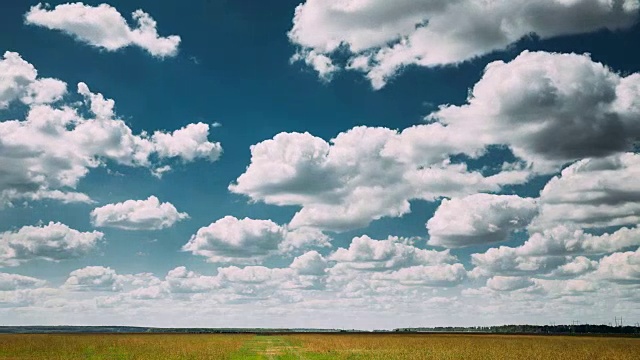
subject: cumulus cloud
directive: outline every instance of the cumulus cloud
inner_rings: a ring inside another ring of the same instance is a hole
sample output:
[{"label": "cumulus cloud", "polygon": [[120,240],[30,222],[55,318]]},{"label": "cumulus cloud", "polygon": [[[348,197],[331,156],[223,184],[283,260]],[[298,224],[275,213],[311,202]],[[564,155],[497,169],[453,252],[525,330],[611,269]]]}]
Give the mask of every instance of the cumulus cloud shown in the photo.
[{"label": "cumulus cloud", "polygon": [[103,227],[113,227],[128,230],[159,230],[173,226],[175,223],[188,218],[188,214],[178,212],[174,205],[170,203],[161,203],[159,199],[155,196],[151,196],[145,200],[130,200],[120,203],[110,204],[94,209],[91,213],[91,221],[94,226]]},{"label": "cumulus cloud", "polygon": [[640,114],[638,99],[640,94],[640,75],[635,73],[624,78],[600,63],[593,62],[588,55],[545,53],[525,51],[509,63],[497,61],[487,65],[483,77],[474,87],[469,96],[468,104],[459,106],[444,106],[428,117],[445,125],[454,133],[474,134],[475,140],[485,144],[499,144],[508,145],[515,155],[533,164],[538,171],[553,172],[562,164],[587,157],[602,157],[631,149],[640,135],[640,123],[636,120]]},{"label": "cumulus cloud", "polygon": [[302,275],[323,275],[326,271],[328,264],[327,260],[320,254],[316,251],[311,251],[295,258],[290,266],[293,269],[298,273]]},{"label": "cumulus cloud", "polygon": [[298,229],[290,230],[285,226],[281,226],[270,220],[257,220],[248,218],[238,219],[232,216],[227,216],[205,227],[201,228],[197,232],[182,249],[197,255],[206,257],[209,262],[229,262],[254,263],[274,254],[290,252],[296,249],[317,246],[328,246],[328,237],[320,232],[307,229]]},{"label": "cumulus cloud", "polygon": [[24,289],[19,289],[11,291],[0,291],[0,308],[6,306],[12,311],[16,311],[10,308],[26,307],[38,304],[43,304],[49,301],[51,301],[60,296],[60,290],[55,288],[41,287],[42,288]]},{"label": "cumulus cloud", "polygon": [[84,268],[72,271],[65,283],[66,287],[76,290],[95,290],[116,291],[120,290],[122,285],[118,281],[118,276],[114,270],[110,268],[99,266],[89,266]]},{"label": "cumulus cloud", "polygon": [[577,256],[571,261],[555,270],[551,275],[558,277],[576,277],[585,274],[594,270],[598,268],[598,262],[583,256]]},{"label": "cumulus cloud", "polygon": [[581,160],[564,169],[561,174],[555,177],[548,182],[540,194],[541,213],[532,226],[534,228],[548,227],[560,223],[567,223],[582,227],[594,228],[611,226],[632,225],[640,223],[640,186],[636,180],[640,175],[640,155],[632,153],[622,153],[599,159],[590,158]]},{"label": "cumulus cloud", "polygon": [[598,278],[621,283],[640,284],[640,248],[639,250],[620,253],[616,253],[603,257],[599,262],[597,270],[594,275]]},{"label": "cumulus cloud", "polygon": [[540,274],[547,274],[560,267],[559,271],[578,271],[574,268],[579,264],[570,265],[572,261],[569,257],[579,255],[599,255],[608,254],[636,246],[640,246],[640,228],[622,228],[610,234],[594,235],[587,233],[581,229],[559,225],[559,226],[537,233],[532,234],[524,244],[517,247],[510,247],[502,246],[498,248],[492,248],[483,253],[472,254],[472,263],[477,266],[471,271],[475,275],[485,276],[489,275]]},{"label": "cumulus cloud", "polygon": [[[426,117],[429,122],[398,131],[384,128],[357,127],[344,132],[327,142],[308,133],[282,133],[251,147],[252,158],[247,170],[228,188],[232,191],[269,204],[301,206],[289,224],[293,227],[303,226],[339,232],[367,226],[372,221],[385,217],[398,217],[410,212],[410,200],[436,200],[441,198],[462,197],[478,193],[497,193],[506,185],[525,183],[533,174],[553,174],[565,165],[584,158],[601,159],[631,150],[640,135],[640,124],[637,120],[640,115],[640,74],[622,76],[585,55],[525,51],[510,62],[497,61],[488,65],[481,80],[476,83],[465,105],[444,105]],[[457,157],[479,159],[487,154],[494,147],[502,147],[515,154],[516,162],[500,164],[491,170],[472,170]],[[623,167],[633,167],[633,160],[626,159]]]},{"label": "cumulus cloud", "polygon": [[18,274],[0,273],[0,291],[11,291],[20,289],[41,287],[45,285],[46,281],[39,279]]},{"label": "cumulus cloud", "polygon": [[433,265],[452,262],[456,259],[446,250],[441,252],[433,250],[428,250],[420,249],[412,245],[410,240],[396,237],[391,237],[386,240],[375,240],[365,235],[352,239],[349,248],[340,248],[330,255],[328,259],[345,265],[353,269],[369,271],[383,271],[421,265]]},{"label": "cumulus cloud", "polygon": [[149,273],[120,275],[114,270],[108,267],[98,266],[89,266],[72,271],[62,287],[75,291],[122,291],[127,286],[139,289],[148,287],[152,285],[158,285],[161,281]]},{"label": "cumulus cloud", "polygon": [[164,37],[158,35],[156,21],[148,14],[141,10],[137,10],[132,13],[132,17],[138,26],[131,28],[128,24],[126,19],[119,13],[117,9],[107,4],[102,4],[95,7],[78,2],[61,4],[52,9],[47,5],[39,4],[32,7],[25,15],[25,24],[44,27],[48,29],[61,31],[89,45],[110,51],[114,51],[129,46],[137,46],[145,50],[155,57],[171,57],[176,55],[181,40],[179,36],[175,35]]},{"label": "cumulus cloud", "polygon": [[499,276],[495,276],[489,279],[488,279],[486,284],[488,288],[497,291],[512,291],[527,288],[535,283],[530,279],[525,277],[511,277]]},{"label": "cumulus cloud", "polygon": [[160,158],[179,158],[186,162],[190,162],[199,159],[206,159],[213,162],[219,159],[222,149],[219,143],[213,143],[208,141],[209,130],[213,125],[201,123],[195,124],[189,124],[182,128],[177,130],[172,133],[167,133],[159,131],[155,131],[150,141],[153,143],[155,151]]},{"label": "cumulus cloud", "polygon": [[[115,115],[115,102],[98,93],[92,93],[86,84],[78,83],[78,92],[83,98],[84,102],[54,107],[50,104],[42,104],[42,99],[49,97],[39,90],[31,95],[28,85],[23,89],[26,80],[10,80],[16,78],[38,82],[34,68],[13,52],[4,57],[17,64],[9,67],[32,68],[30,77],[19,75],[7,77],[0,85],[0,101],[15,101],[20,98],[32,98],[25,120],[9,120],[0,122],[0,167],[6,170],[0,173],[0,206],[10,204],[19,199],[30,200],[51,199],[66,202],[92,202],[88,196],[74,191],[79,182],[89,171],[110,161],[121,165],[153,168],[164,168],[166,161],[179,159],[186,162],[201,158],[215,162],[222,150],[220,144],[207,141],[209,124],[191,124],[172,133],[157,131],[151,136],[145,133],[136,136],[125,122]],[[21,70],[11,70],[10,74],[19,74]],[[81,114],[92,115],[87,118]]]},{"label": "cumulus cloud", "polygon": [[427,227],[430,237],[428,243],[432,245],[453,248],[504,241],[514,231],[526,227],[538,212],[536,200],[512,195],[473,194],[467,197],[448,200],[443,200],[433,217],[427,222]]},{"label": "cumulus cloud", "polygon": [[422,265],[404,268],[385,274],[375,274],[374,279],[393,281],[405,286],[440,287],[449,287],[457,285],[466,279],[467,273],[463,265],[459,264],[446,264],[427,266]]},{"label": "cumulus cloud", "polygon": [[170,294],[181,294],[214,293],[223,298],[219,301],[238,301],[240,297],[245,299],[254,298],[261,298],[270,294],[276,296],[285,296],[292,295],[291,291],[318,289],[323,286],[323,280],[326,276],[325,270],[328,266],[327,262],[317,251],[310,251],[294,259],[290,266],[283,268],[270,268],[262,266],[247,266],[243,267],[231,266],[217,268],[217,275],[204,275],[188,270],[184,267],[179,267],[169,271],[160,287],[167,289]]},{"label": "cumulus cloud", "polygon": [[3,75],[0,81],[0,109],[7,108],[12,101],[19,100],[26,104],[39,104],[52,103],[61,99],[66,92],[66,83],[56,79],[46,78],[38,78],[38,73],[34,66],[21,58],[18,53],[6,51],[0,61],[0,71]]},{"label": "cumulus cloud", "polygon": [[535,286],[546,292],[548,298],[556,298],[570,301],[571,297],[578,297],[589,294],[597,291],[599,287],[605,287],[601,284],[598,284],[588,280],[576,279],[565,280],[549,279],[533,279]]},{"label": "cumulus cloud", "polygon": [[[305,298],[299,291],[310,291],[327,290],[342,298],[348,298],[362,294],[365,288],[383,292],[390,291],[395,293],[401,291],[398,287],[409,286],[416,289],[438,287],[452,287],[464,281],[467,273],[462,264],[449,264],[457,260],[447,251],[440,252],[415,248],[410,239],[392,238],[380,241],[365,236],[353,239],[349,248],[340,248],[326,258],[316,251],[310,251],[294,258],[290,265],[284,268],[270,268],[262,266],[231,266],[218,268],[216,276],[199,274],[180,267],[169,272],[160,286],[168,290],[167,294],[187,294],[210,293],[220,297],[219,301],[229,303],[251,301],[258,299],[268,299],[281,302],[299,302]],[[227,219],[213,227],[213,233],[225,233],[230,240],[234,235],[238,241],[247,241],[247,233],[253,232],[256,237],[267,237],[266,233],[274,234],[278,227],[267,222],[248,219],[243,224],[241,220]],[[237,226],[241,226],[243,231],[232,230]],[[228,221],[227,227],[220,226]],[[275,248],[275,242],[270,248]]]},{"label": "cumulus cloud", "polygon": [[87,232],[81,232],[60,223],[51,222],[42,226],[25,226],[16,231],[8,231],[0,234],[0,266],[16,266],[22,263],[33,260],[59,261],[83,256],[95,249],[103,237],[103,233],[97,231]]},{"label": "cumulus cloud", "polygon": [[169,291],[173,293],[195,293],[211,291],[220,287],[220,282],[217,276],[205,276],[192,271],[187,270],[183,265],[182,267],[178,267],[168,272],[165,278],[165,282],[167,283]]},{"label": "cumulus cloud", "polygon": [[[450,153],[460,153],[448,145],[437,146],[446,142],[447,137],[433,138],[433,147],[414,151],[409,157],[399,145],[406,134],[384,128],[357,127],[338,135],[329,142],[306,133],[282,133],[251,147],[251,163],[245,172],[228,188],[233,192],[246,195],[253,200],[278,205],[297,205],[302,207],[289,223],[293,227],[309,227],[333,231],[343,231],[367,226],[371,221],[386,217],[398,217],[410,212],[409,200],[420,199],[432,201],[441,197],[469,195],[481,191],[499,191],[503,184],[526,182],[528,172],[510,169],[487,177],[477,171],[468,171],[466,164],[452,164],[449,160]],[[411,160],[419,151],[423,155],[420,163]]]},{"label": "cumulus cloud", "polygon": [[[383,0],[352,1],[348,2],[336,0],[307,0],[296,8],[292,28],[288,34],[290,41],[300,47],[293,60],[304,61],[324,78],[341,68],[364,72],[375,89],[381,88],[402,68],[409,65],[432,67],[440,65],[457,64],[496,51],[505,49],[511,44],[532,34],[544,39],[558,36],[592,32],[601,29],[615,30],[628,28],[637,22],[640,5],[636,0],[611,1],[607,0],[550,1],[542,0],[479,1],[475,0],[405,0],[390,2]],[[345,52],[349,55],[346,64],[341,66],[338,60]]]}]

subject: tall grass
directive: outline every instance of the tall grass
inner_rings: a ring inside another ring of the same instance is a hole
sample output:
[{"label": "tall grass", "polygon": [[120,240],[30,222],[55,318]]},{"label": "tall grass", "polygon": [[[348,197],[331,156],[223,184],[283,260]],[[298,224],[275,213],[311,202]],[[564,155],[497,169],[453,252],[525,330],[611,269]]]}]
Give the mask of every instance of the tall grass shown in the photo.
[{"label": "tall grass", "polygon": [[341,359],[407,360],[430,359],[481,359],[552,360],[557,359],[576,360],[580,359],[597,360],[640,360],[640,338],[563,336],[433,334],[297,334],[269,336],[210,334],[195,335],[185,334],[105,334],[31,335],[0,335],[0,360],[45,360],[127,360],[148,359],[152,360],[249,359],[306,359],[310,360]]},{"label": "tall grass", "polygon": [[47,334],[28,334],[24,335],[0,335],[0,359],[59,360],[96,360],[101,359],[126,360],[133,359],[172,360],[229,359],[233,353],[239,349],[246,340],[250,339],[253,335],[230,335],[206,334],[200,335],[178,334]]},{"label": "tall grass", "polygon": [[299,345],[306,351],[323,357],[309,357],[313,359],[378,359],[382,360],[421,359],[513,359],[521,360],[542,359],[546,360],[559,359],[575,360],[582,359],[595,360],[599,359],[636,360],[640,359],[640,338],[602,337],[497,335],[431,334],[400,334],[396,335],[362,334],[343,335],[337,334],[318,335],[312,334],[297,334],[284,337],[288,340]]}]

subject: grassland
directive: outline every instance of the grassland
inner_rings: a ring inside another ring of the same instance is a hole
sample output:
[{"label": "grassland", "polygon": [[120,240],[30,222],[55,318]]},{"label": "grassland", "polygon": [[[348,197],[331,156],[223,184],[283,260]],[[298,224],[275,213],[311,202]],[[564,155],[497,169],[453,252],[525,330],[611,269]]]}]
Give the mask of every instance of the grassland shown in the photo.
[{"label": "grassland", "polygon": [[0,359],[58,360],[118,360],[141,359],[159,360],[206,359],[229,359],[232,354],[240,349],[254,335],[220,335],[158,334],[128,334],[124,335],[114,334],[75,334],[71,335],[55,334],[27,334],[23,335],[0,335]]},{"label": "grassland", "polygon": [[203,359],[279,359],[283,360],[304,359],[314,360],[335,359],[378,359],[382,360],[421,359],[590,359],[637,360],[640,353],[640,339],[617,337],[494,335],[439,334],[345,334],[235,335],[212,334],[194,335],[163,334],[101,335],[57,335],[0,335],[0,359],[59,360],[91,359],[96,360],[161,359],[165,360],[182,359],[198,360]]}]

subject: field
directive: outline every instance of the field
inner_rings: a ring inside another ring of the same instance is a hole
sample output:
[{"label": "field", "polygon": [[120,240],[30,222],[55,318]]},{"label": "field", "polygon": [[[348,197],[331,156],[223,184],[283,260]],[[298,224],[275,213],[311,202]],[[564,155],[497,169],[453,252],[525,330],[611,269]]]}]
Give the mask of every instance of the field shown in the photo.
[{"label": "field", "polygon": [[378,359],[392,360],[397,359],[585,359],[591,360],[604,359],[626,360],[637,359],[640,352],[640,338],[568,336],[482,335],[450,334],[339,334],[235,335],[213,334],[193,335],[167,334],[137,334],[65,335],[59,334],[31,335],[0,335],[0,359],[58,360],[93,359],[121,360],[128,359],[156,359],[160,360],[187,359],[195,360],[206,359]]}]

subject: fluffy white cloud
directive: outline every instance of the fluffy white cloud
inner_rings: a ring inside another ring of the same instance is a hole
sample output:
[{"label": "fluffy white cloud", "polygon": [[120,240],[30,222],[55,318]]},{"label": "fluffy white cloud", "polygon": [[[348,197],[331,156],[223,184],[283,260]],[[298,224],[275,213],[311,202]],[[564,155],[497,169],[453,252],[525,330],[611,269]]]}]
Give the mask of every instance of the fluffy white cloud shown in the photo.
[{"label": "fluffy white cloud", "polygon": [[404,66],[414,65],[430,67],[458,63],[498,50],[502,50],[524,37],[534,34],[542,38],[590,32],[605,28],[612,30],[628,28],[637,22],[640,5],[637,0],[612,1],[608,0],[508,0],[492,1],[470,0],[399,0],[392,3],[384,0],[343,1],[339,0],[307,0],[296,8],[292,28],[288,33],[290,41],[301,48],[292,59],[304,61],[326,78],[341,67],[334,62],[346,51],[349,56],[345,68],[364,72],[374,88],[379,89]]},{"label": "fluffy white cloud", "polygon": [[578,256],[571,261],[555,270],[552,275],[559,277],[576,277],[584,274],[594,270],[598,267],[598,262],[583,256]]},{"label": "fluffy white cloud", "polygon": [[441,246],[452,248],[503,241],[507,239],[511,232],[526,227],[538,212],[536,200],[512,195],[475,194],[467,197],[448,200],[443,200],[433,217],[427,222],[427,227],[430,237],[428,244],[436,246]]},{"label": "fluffy white cloud", "polygon": [[170,203],[161,203],[158,198],[154,196],[150,196],[147,200],[130,200],[120,203],[110,204],[94,209],[91,213],[91,221],[94,226],[105,227],[114,227],[129,230],[159,230],[173,226],[177,222],[188,218],[188,214],[178,212],[174,205]]},{"label": "fluffy white cloud", "polygon": [[316,251],[311,251],[295,258],[290,266],[290,268],[295,270],[298,273],[302,275],[323,275],[328,267],[328,263],[326,259]]},{"label": "fluffy white cloud", "polygon": [[[18,199],[34,200],[51,199],[67,202],[91,202],[89,196],[72,191],[89,171],[110,161],[123,165],[166,169],[162,162],[178,159],[187,162],[200,157],[214,162],[222,151],[220,144],[207,141],[209,124],[191,124],[172,133],[156,132],[151,136],[145,134],[135,135],[125,122],[116,116],[114,110],[114,101],[96,93],[92,93],[85,83],[78,84],[78,93],[83,96],[83,103],[53,107],[48,104],[38,104],[42,99],[50,96],[39,90],[31,96],[28,90],[18,89],[25,81],[14,81],[10,78],[26,78],[37,81],[33,66],[25,62],[17,54],[9,53],[7,60],[21,65],[8,65],[12,68],[22,67],[31,69],[30,78],[25,75],[7,77],[8,81],[0,83],[1,100],[14,101],[19,97],[27,97],[35,99],[30,105],[25,120],[10,120],[0,122],[0,167],[6,170],[0,173],[0,206],[9,204]],[[81,113],[93,115],[87,119]]]},{"label": "fluffy white cloud", "polygon": [[[527,173],[519,170],[506,171],[487,177],[476,171],[469,171],[465,164],[452,164],[448,160],[450,153],[460,153],[449,146],[436,144],[447,142],[447,137],[433,139],[434,145],[429,148],[418,149],[408,155],[406,149],[399,147],[405,134],[385,128],[356,127],[339,135],[329,143],[307,133],[282,133],[251,147],[252,159],[248,169],[228,188],[233,192],[246,195],[256,201],[263,201],[269,204],[303,206],[290,222],[291,227],[310,227],[334,231],[343,231],[367,226],[371,221],[386,217],[398,217],[410,211],[409,200],[416,199],[432,200],[447,196],[464,196],[480,191],[499,191],[502,184],[521,183],[527,179]],[[423,155],[420,163],[412,161],[419,153]]]},{"label": "fluffy white cloud", "polygon": [[554,172],[561,164],[588,157],[601,157],[631,149],[640,134],[640,124],[637,120],[640,115],[640,73],[622,77],[600,63],[593,62],[588,55],[564,54],[525,51],[509,63],[497,61],[487,65],[483,77],[474,87],[469,96],[468,104],[460,106],[445,106],[428,117],[447,125],[449,131],[454,133],[473,134],[473,142],[508,145],[515,155],[531,163],[540,171]]},{"label": "fluffy white cloud", "polygon": [[631,153],[625,153],[599,159],[584,159],[564,169],[560,175],[552,178],[540,193],[541,212],[540,217],[535,220],[532,227],[537,228],[548,227],[558,223],[568,223],[583,227],[604,227],[609,226],[632,225],[640,223],[640,185],[637,180],[640,176],[640,155]]},{"label": "fluffy white cloud", "polygon": [[121,290],[122,286],[118,280],[118,276],[115,270],[107,267],[97,266],[89,266],[84,268],[72,271],[65,283],[66,287],[76,290],[91,290],[116,291]]},{"label": "fluffy white cloud", "polygon": [[456,259],[446,250],[441,252],[433,250],[428,250],[420,249],[412,245],[410,240],[396,237],[391,237],[386,240],[375,240],[365,235],[353,239],[348,249],[340,248],[328,257],[328,259],[345,265],[353,269],[369,271],[383,271],[421,265],[433,265],[452,262]]},{"label": "fluffy white cloud", "polygon": [[132,13],[133,20],[137,23],[137,27],[131,28],[123,16],[119,13],[117,9],[107,4],[102,4],[95,7],[78,2],[57,5],[54,9],[49,9],[48,5],[39,4],[32,7],[25,15],[25,23],[44,27],[48,29],[62,31],[87,44],[110,51],[114,51],[129,46],[135,45],[145,50],[154,56],[159,57],[176,56],[181,39],[178,35],[172,35],[165,38],[158,35],[156,21],[148,14],[141,10],[137,10]]},{"label": "fluffy white cloud", "polygon": [[192,271],[188,271],[185,267],[178,267],[170,271],[169,271],[165,278],[165,282],[167,283],[169,291],[173,293],[190,293],[207,292],[220,287],[220,282],[217,276],[207,276],[196,273]]},{"label": "fluffy white cloud", "polygon": [[34,66],[22,59],[18,53],[6,51],[0,61],[0,73],[4,75],[0,80],[0,109],[6,108],[12,101],[19,100],[26,104],[38,104],[51,103],[60,100],[66,92],[66,83],[56,79],[44,78],[38,78],[38,73]]},{"label": "fluffy white cloud", "polygon": [[[306,133],[282,133],[251,147],[252,159],[246,171],[229,187],[232,192],[247,195],[253,200],[278,205],[294,205],[302,207],[289,224],[294,227],[302,226],[334,231],[343,231],[367,226],[371,221],[386,217],[398,217],[410,212],[410,200],[420,199],[431,201],[444,197],[461,197],[481,192],[499,192],[504,185],[525,183],[533,173],[555,173],[565,164],[588,157],[601,158],[629,150],[640,136],[640,73],[624,77],[583,55],[525,51],[509,63],[498,61],[488,65],[483,76],[470,93],[467,105],[445,105],[427,117],[430,123],[413,126],[400,132],[384,128],[356,127],[340,134],[329,142]],[[519,159],[514,163],[499,164],[491,170],[470,170],[465,163],[452,162],[453,156],[462,154],[474,159],[485,155],[491,146],[506,146]],[[626,167],[633,166],[627,160]]]},{"label": "fluffy white cloud", "polygon": [[231,216],[227,216],[198,231],[183,248],[184,251],[190,251],[195,255],[206,256],[210,262],[227,262],[244,258],[254,261],[256,257],[261,258],[277,251],[279,245],[284,239],[283,228],[269,220],[238,219]]},{"label": "fluffy white cloud", "polygon": [[524,273],[543,274],[549,273],[561,266],[569,266],[558,271],[571,271],[573,266],[568,256],[583,255],[599,255],[611,253],[631,247],[640,246],[640,228],[622,228],[610,234],[606,233],[599,236],[585,233],[584,230],[560,225],[542,232],[532,234],[528,240],[522,245],[517,247],[508,247],[504,246],[489,249],[484,253],[472,254],[472,263],[477,266],[471,271],[475,275],[485,276],[495,274],[520,274]]},{"label": "fluffy white cloud", "polygon": [[616,253],[603,257],[599,262],[598,268],[595,273],[595,277],[615,282],[638,284],[640,283],[640,247],[638,250],[621,253]]},{"label": "fluffy white cloud", "polygon": [[80,257],[94,250],[103,237],[103,233],[97,231],[89,232],[81,232],[60,223],[51,222],[42,226],[26,226],[16,231],[8,231],[0,234],[0,266],[16,266],[24,262],[37,259],[56,261]]},{"label": "fluffy white cloud", "polygon": [[138,289],[160,284],[160,280],[156,278],[151,274],[147,273],[120,275],[114,270],[108,267],[98,266],[89,266],[72,271],[62,287],[75,291],[120,291],[125,289],[125,287],[132,287]]},{"label": "fluffy white cloud", "polygon": [[46,283],[46,281],[31,277],[20,275],[18,274],[0,273],[0,291],[10,291],[27,288],[35,288],[44,286]]},{"label": "fluffy white cloud", "polygon": [[256,220],[248,218],[238,219],[232,216],[227,216],[211,224],[198,230],[183,247],[183,251],[188,251],[200,256],[205,256],[209,262],[231,262],[254,263],[274,254],[289,252],[301,248],[328,245],[328,237],[320,232],[303,228],[291,230],[277,224],[270,220]]},{"label": "fluffy white cloud", "polygon": [[211,125],[201,123],[189,124],[183,128],[175,131],[172,133],[167,133],[156,131],[151,138],[155,151],[160,158],[179,158],[186,162],[194,161],[196,159],[207,159],[210,161],[216,161],[220,156],[222,149],[219,143],[212,143],[208,141],[208,136]]}]

